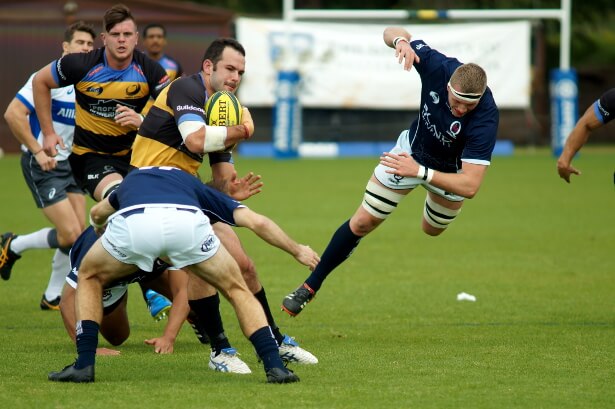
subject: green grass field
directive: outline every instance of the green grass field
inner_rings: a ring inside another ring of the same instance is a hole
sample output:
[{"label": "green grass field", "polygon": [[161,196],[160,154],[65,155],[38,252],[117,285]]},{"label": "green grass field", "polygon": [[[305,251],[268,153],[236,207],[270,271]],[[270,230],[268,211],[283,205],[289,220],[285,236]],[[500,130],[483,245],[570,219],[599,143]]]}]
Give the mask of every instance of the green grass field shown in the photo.
[{"label": "green grass field", "polygon": [[[130,290],[131,335],[118,357],[98,357],[94,385],[55,384],[47,381],[47,373],[71,363],[76,354],[56,312],[41,312],[37,306],[48,279],[52,251],[31,250],[16,264],[10,281],[0,283],[0,408],[124,408],[540,408],[609,408],[615,406],[615,329],[614,148],[586,148],[575,163],[584,173],[568,185],[557,176],[554,157],[546,150],[517,151],[513,157],[496,157],[477,198],[467,201],[460,216],[444,235],[435,239],[420,232],[420,220],[425,193],[421,188],[409,195],[387,222],[361,243],[352,257],[332,274],[317,297],[298,318],[291,319],[278,309],[281,299],[308,275],[290,256],[264,244],[248,231],[240,232],[245,247],[255,261],[280,327],[321,359],[314,367],[294,367],[302,382],[290,385],[268,385],[249,343],[241,334],[228,302],[222,304],[227,333],[253,371],[252,375],[217,374],[207,368],[208,348],[199,345],[187,324],[181,332],[173,355],[157,356],[142,340],[161,334],[164,324],[152,321],[136,287]],[[376,159],[278,161],[237,158],[239,174],[252,170],[263,175],[265,191],[245,203],[268,215],[298,240],[322,252],[334,230],[355,211]],[[46,225],[24,184],[16,155],[0,159],[1,231],[28,232]],[[476,295],[476,303],[455,301],[459,291]]]}]

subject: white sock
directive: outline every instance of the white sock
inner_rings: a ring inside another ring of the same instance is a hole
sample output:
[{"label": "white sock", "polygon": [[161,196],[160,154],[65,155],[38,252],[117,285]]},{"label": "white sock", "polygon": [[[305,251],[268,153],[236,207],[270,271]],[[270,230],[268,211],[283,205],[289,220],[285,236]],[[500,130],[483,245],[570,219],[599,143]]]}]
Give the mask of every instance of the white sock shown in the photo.
[{"label": "white sock", "polygon": [[38,231],[28,234],[24,235],[20,235],[11,241],[10,245],[10,249],[15,253],[20,254],[24,251],[30,249],[40,249],[51,248],[48,242],[48,235],[52,228],[47,227]]},{"label": "white sock", "polygon": [[70,261],[69,256],[65,254],[58,249],[56,249],[52,263],[52,271],[47,288],[45,292],[45,296],[48,301],[51,301],[60,296],[67,276],[70,270]]}]

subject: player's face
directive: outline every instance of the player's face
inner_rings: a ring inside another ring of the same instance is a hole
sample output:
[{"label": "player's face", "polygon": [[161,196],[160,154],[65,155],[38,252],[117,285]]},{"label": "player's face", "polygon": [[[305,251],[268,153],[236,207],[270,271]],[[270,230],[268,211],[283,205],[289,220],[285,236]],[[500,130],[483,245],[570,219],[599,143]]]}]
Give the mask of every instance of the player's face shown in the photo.
[{"label": "player's face", "polygon": [[107,56],[111,58],[112,62],[117,62],[121,63],[132,59],[133,53],[138,41],[138,35],[135,23],[131,20],[126,20],[115,25],[107,32],[102,34],[103,42],[107,51]]},{"label": "player's face", "polygon": [[166,40],[162,29],[157,27],[153,27],[148,29],[147,34],[143,40],[143,44],[145,48],[149,54],[157,55],[162,53],[164,48],[166,44]]},{"label": "player's face", "polygon": [[479,102],[469,102],[463,101],[455,97],[449,89],[448,94],[448,101],[451,111],[454,116],[459,118],[462,117],[474,109],[475,109]]},{"label": "player's face", "polygon": [[242,77],[245,71],[245,57],[238,51],[230,47],[227,47],[223,50],[222,57],[217,63],[215,67],[210,67],[210,83],[214,91],[221,91],[226,90],[234,93],[239,86]]},{"label": "player's face", "polygon": [[94,39],[89,33],[81,31],[75,31],[73,35],[72,39],[69,43],[65,42],[63,44],[65,53],[74,53],[89,52],[93,50],[94,46]]}]

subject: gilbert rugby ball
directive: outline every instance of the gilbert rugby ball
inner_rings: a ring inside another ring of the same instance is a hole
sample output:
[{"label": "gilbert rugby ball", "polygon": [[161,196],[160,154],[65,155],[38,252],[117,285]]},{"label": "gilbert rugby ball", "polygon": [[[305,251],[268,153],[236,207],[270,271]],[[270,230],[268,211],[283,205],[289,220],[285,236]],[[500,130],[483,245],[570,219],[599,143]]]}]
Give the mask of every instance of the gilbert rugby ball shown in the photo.
[{"label": "gilbert rugby ball", "polygon": [[[213,126],[233,126],[241,123],[242,113],[242,107],[238,99],[233,93],[226,91],[218,91],[209,97],[205,105],[205,110],[208,125]],[[235,146],[234,144],[223,151],[230,152]]]}]

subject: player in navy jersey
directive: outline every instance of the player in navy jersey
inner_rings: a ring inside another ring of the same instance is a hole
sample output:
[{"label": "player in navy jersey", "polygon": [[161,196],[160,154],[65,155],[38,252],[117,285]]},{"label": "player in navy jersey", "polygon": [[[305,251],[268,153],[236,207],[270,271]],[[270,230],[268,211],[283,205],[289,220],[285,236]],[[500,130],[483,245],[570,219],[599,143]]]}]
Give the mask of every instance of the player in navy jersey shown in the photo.
[{"label": "player in navy jersey", "polygon": [[557,162],[557,169],[559,176],[569,183],[571,174],[581,175],[580,171],[571,165],[572,160],[577,153],[587,141],[592,131],[606,124],[615,118],[615,87],[603,93],[600,98],[589,107],[578,121],[574,128],[568,137],[562,152]]},{"label": "player in navy jersey", "polygon": [[[173,306],[166,326],[162,336],[145,340],[145,343],[154,347],[154,352],[164,354],[173,353],[175,339],[183,323],[187,316],[199,341],[204,344],[209,344],[206,322],[194,312],[190,310],[187,297],[188,277],[183,271],[174,269],[162,260],[156,259],[151,273],[140,270],[130,276],[105,286],[102,297],[103,305],[103,316],[100,326],[100,331],[104,338],[113,346],[121,345],[128,337],[130,333],[130,328],[127,312],[128,284],[145,281],[154,289],[173,301]],[[65,278],[65,285],[62,294],[60,309],[65,327],[71,339],[75,342],[75,327],[76,323],[75,304],[75,294],[78,283],[79,268],[83,259],[87,252],[99,237],[91,225],[80,236],[75,242],[70,251],[70,272]],[[119,351],[106,348],[97,348],[96,355],[119,355]],[[246,373],[250,373],[248,368]]]},{"label": "player in navy jersey", "polygon": [[[178,301],[174,303],[165,331],[162,337],[152,339],[147,342],[154,346],[156,353],[172,353],[174,341],[186,317],[188,310],[186,289],[187,284],[185,279],[181,279],[183,274],[179,275],[177,281],[174,273],[167,271],[169,265],[161,260],[156,260],[151,273],[147,273],[140,270],[131,276],[105,286],[102,297],[103,305],[103,316],[100,327],[101,334],[113,346],[121,345],[129,336],[130,328],[127,313],[128,284],[146,280],[161,286],[164,290],[168,290],[167,294],[171,299],[178,300],[183,299],[183,303]],[[75,294],[77,286],[79,270],[82,259],[99,237],[90,225],[75,242],[70,252],[70,271],[65,278],[66,284],[63,289],[60,309],[65,327],[71,339],[75,342],[75,327],[76,323],[75,304]],[[104,348],[97,348],[96,355],[117,355],[120,351]]]},{"label": "player in navy jersey", "polygon": [[329,273],[350,256],[362,238],[374,230],[390,215],[405,196],[421,184],[427,191],[422,220],[422,229],[427,235],[436,236],[442,233],[459,213],[465,198],[473,198],[478,191],[490,162],[495,143],[499,119],[499,112],[489,88],[484,70],[476,64],[463,64],[454,58],[447,57],[420,40],[412,41],[409,33],[403,28],[387,27],[383,35],[385,45],[395,49],[395,56],[405,69],[409,70],[414,66],[421,79],[422,85],[419,116],[408,129],[401,133],[394,148],[381,156],[379,164],[367,184],[362,203],[351,218],[337,229],[322,256],[322,260],[305,282],[282,300],[282,309],[292,316],[299,314],[320,288]]},{"label": "player in navy jersey", "polygon": [[159,257],[175,267],[187,270],[216,287],[227,298],[234,308],[244,335],[251,341],[259,357],[263,361],[268,383],[294,383],[300,379],[285,367],[278,353],[278,348],[262,308],[245,283],[237,264],[214,233],[211,223],[223,223],[248,228],[268,243],[293,255],[298,262],[313,269],[319,261],[318,255],[307,246],[296,243],[273,221],[201,182],[195,177],[179,169],[154,167],[134,170],[111,195],[90,210],[91,225],[99,229],[106,228],[100,239],[94,243],[81,262],[76,299],[78,321],[76,335],[78,357],[74,364],[48,375],[50,380],[65,382],[93,382],[95,358],[99,328],[102,316],[102,296],[104,285],[128,276],[140,269],[147,272],[152,272],[155,261]]},{"label": "player in navy jersey", "polygon": [[[35,201],[36,205],[53,225],[27,234],[16,235],[10,232],[4,233],[0,241],[0,274],[3,280],[9,280],[13,265],[22,255],[24,251],[37,248],[56,248],[53,258],[51,275],[46,289],[40,300],[40,308],[44,310],[58,310],[62,288],[69,264],[68,250],[84,228],[86,205],[85,195],[75,181],[68,159],[71,150],[75,125],[75,94],[73,85],[53,90],[51,97],[51,115],[55,132],[62,137],[66,149],[61,149],[55,157],[48,156],[43,149],[43,137],[35,110],[32,88],[33,73],[26,84],[20,89],[7,108],[4,116],[13,134],[21,144],[22,155],[21,160],[22,173]],[[79,21],[72,24],[66,29],[62,45],[63,55],[74,53],[87,53],[93,49],[96,33],[91,25]]]}]

